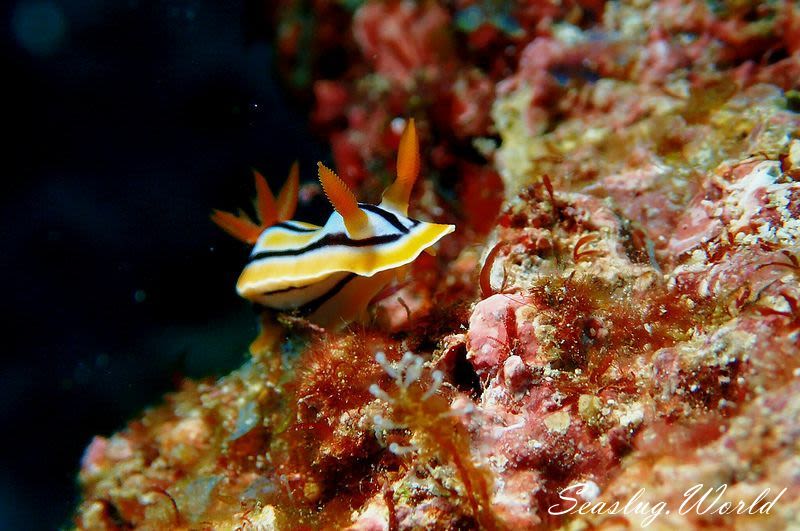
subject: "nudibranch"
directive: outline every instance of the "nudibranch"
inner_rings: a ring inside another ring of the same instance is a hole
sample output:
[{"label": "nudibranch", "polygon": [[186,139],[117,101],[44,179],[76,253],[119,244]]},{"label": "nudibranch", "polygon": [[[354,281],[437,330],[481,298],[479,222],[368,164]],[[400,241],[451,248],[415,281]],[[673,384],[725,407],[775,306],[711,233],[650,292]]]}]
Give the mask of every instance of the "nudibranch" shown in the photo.
[{"label": "nudibranch", "polygon": [[323,226],[292,220],[297,203],[298,181],[297,164],[293,168],[276,201],[263,177],[255,171],[259,225],[242,213],[238,215],[216,211],[211,218],[234,237],[254,245],[248,262],[236,285],[240,295],[264,307],[279,311],[296,311],[320,326],[337,328],[362,316],[369,302],[410,263],[444,236],[454,231],[454,225],[430,223],[410,218],[407,214],[412,189],[420,169],[419,143],[413,120],[409,120],[399,143],[396,179],[384,192],[379,205],[359,203],[350,189],[332,170],[318,162],[318,173],[322,187],[334,210]]}]

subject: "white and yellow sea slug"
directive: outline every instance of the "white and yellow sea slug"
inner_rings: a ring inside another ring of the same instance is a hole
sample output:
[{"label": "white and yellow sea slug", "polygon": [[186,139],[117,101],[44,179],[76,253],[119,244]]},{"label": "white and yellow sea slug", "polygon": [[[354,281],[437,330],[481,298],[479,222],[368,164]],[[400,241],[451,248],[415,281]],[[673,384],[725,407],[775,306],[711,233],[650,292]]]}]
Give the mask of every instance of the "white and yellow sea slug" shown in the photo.
[{"label": "white and yellow sea slug", "polygon": [[243,212],[238,215],[216,211],[211,218],[222,228],[239,239],[254,245],[248,262],[236,285],[240,295],[264,307],[279,311],[296,311],[320,326],[337,328],[361,316],[372,298],[396,277],[401,268],[455,229],[453,225],[429,223],[407,217],[409,198],[420,168],[419,146],[414,122],[410,119],[400,140],[396,179],[384,192],[380,205],[358,203],[350,189],[333,171],[318,163],[319,179],[334,210],[323,227],[291,219],[297,204],[298,172],[295,164],[276,201],[263,178],[256,172],[257,206],[260,224],[253,223]]}]

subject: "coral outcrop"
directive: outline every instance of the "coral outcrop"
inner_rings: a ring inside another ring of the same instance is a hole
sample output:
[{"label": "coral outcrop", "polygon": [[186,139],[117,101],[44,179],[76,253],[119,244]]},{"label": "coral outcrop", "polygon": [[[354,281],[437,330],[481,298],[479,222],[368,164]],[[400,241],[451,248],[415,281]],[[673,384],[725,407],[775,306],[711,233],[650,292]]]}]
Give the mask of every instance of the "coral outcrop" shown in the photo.
[{"label": "coral outcrop", "polygon": [[413,115],[420,130],[425,178],[413,201],[422,216],[459,227],[434,256],[421,255],[406,280],[373,302],[371,323],[329,333],[286,315],[286,341],[218,381],[189,382],[116,435],[95,437],[84,455],[80,477],[84,498],[74,517],[77,528],[340,529],[789,529],[800,525],[800,8],[793,2],[495,2],[302,2],[283,0],[274,5],[280,70],[297,97],[313,100],[312,125],[329,140],[342,178],[370,199],[387,185],[404,117]]}]

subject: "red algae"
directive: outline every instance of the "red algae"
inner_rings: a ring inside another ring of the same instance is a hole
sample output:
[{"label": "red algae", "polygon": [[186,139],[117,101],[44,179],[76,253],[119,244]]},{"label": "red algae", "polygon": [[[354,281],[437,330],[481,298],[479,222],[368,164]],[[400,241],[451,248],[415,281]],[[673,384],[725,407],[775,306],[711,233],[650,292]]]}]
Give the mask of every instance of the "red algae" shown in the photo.
[{"label": "red algae", "polygon": [[[800,117],[797,106],[800,75],[800,9],[790,1],[756,4],[660,1],[650,2],[314,2],[274,2],[279,70],[299,100],[311,103],[309,120],[316,132],[329,141],[342,177],[366,199],[375,199],[390,179],[404,116],[414,117],[425,152],[411,214],[458,225],[457,233],[413,264],[407,280],[380,293],[372,305],[372,320],[334,334],[287,315],[278,318],[287,328],[285,342],[216,382],[187,382],[117,434],[95,438],[85,452],[79,477],[83,498],[74,518],[78,529],[162,528],[205,529],[599,529],[792,528],[800,523],[800,383]],[[719,502],[708,510],[679,510],[691,489],[712,489]],[[608,510],[635,498],[638,511]],[[337,71],[322,67],[333,55],[345,63]]]}]

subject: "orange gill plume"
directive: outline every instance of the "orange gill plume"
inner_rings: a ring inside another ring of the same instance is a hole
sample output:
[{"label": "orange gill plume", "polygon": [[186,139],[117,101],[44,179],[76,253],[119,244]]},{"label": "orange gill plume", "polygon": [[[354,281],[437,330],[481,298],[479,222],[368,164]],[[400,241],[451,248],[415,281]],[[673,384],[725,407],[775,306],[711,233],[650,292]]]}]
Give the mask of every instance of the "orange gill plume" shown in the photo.
[{"label": "orange gill plume", "polygon": [[265,229],[277,223],[291,219],[296,209],[299,184],[299,174],[298,163],[294,162],[287,180],[280,191],[277,201],[271,191],[264,176],[253,168],[255,187],[257,195],[255,205],[259,223],[257,224],[241,209],[235,214],[215,209],[211,216],[212,221],[233,237],[245,243],[254,244]]}]

